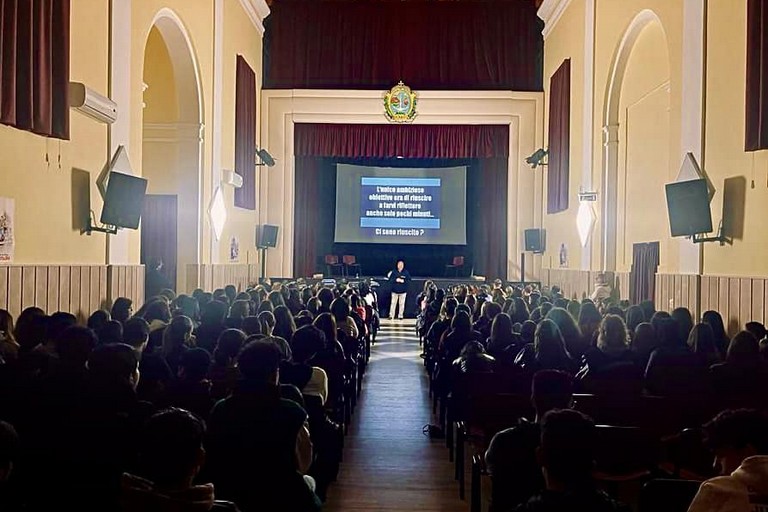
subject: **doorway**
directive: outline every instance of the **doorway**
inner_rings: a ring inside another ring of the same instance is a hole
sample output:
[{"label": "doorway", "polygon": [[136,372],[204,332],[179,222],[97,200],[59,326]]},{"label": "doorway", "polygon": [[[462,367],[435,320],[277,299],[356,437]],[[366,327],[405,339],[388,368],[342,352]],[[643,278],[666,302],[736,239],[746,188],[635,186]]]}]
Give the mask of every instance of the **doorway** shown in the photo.
[{"label": "doorway", "polygon": [[154,261],[162,261],[163,265],[161,273],[170,283],[177,283],[178,263],[177,259],[178,239],[177,225],[178,219],[178,197],[174,195],[153,195],[146,195],[142,214],[141,245],[141,263],[147,266],[146,276],[150,276],[149,267]]}]

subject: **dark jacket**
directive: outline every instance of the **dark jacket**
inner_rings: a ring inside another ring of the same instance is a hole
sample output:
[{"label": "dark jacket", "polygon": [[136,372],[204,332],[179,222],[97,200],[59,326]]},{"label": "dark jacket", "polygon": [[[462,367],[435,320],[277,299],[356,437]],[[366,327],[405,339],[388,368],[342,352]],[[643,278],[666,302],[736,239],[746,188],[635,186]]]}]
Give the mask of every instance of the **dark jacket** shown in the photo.
[{"label": "dark jacket", "polygon": [[245,381],[241,381],[231,396],[217,403],[211,414],[206,447],[210,472],[218,497],[236,502],[244,512],[267,510],[279,510],[291,512],[317,511],[317,500],[298,471],[296,457],[296,442],[299,432],[307,418],[307,413],[295,402],[282,398],[278,387]]},{"label": "dark jacket", "polygon": [[[407,293],[408,288],[408,284],[411,280],[411,277],[408,271],[404,269],[402,272],[396,269],[390,272],[389,279],[388,279],[391,286],[392,292],[398,294]],[[403,277],[404,281],[403,283],[398,283],[396,280]]]}]

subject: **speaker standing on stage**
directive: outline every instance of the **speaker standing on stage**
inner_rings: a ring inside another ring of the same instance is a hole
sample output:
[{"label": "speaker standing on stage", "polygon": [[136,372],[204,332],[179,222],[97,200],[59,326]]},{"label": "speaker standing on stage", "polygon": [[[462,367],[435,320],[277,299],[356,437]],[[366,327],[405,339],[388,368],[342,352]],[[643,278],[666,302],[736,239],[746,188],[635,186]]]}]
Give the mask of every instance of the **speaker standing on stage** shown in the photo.
[{"label": "speaker standing on stage", "polygon": [[[397,311],[399,315],[399,319],[403,320],[408,284],[411,279],[409,272],[404,269],[404,261],[398,260],[395,270],[390,271],[388,278],[391,285],[391,298],[389,319],[394,319]],[[396,310],[399,303],[399,311]]]}]

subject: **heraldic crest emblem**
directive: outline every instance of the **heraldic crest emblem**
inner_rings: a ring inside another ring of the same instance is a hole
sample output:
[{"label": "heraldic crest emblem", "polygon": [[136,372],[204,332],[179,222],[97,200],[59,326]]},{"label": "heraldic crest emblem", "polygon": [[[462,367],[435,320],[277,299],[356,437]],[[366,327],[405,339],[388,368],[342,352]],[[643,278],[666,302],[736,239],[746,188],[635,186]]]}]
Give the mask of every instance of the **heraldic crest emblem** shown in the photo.
[{"label": "heraldic crest emblem", "polygon": [[391,121],[398,123],[407,123],[413,121],[417,114],[416,108],[417,104],[417,94],[413,91],[401,81],[384,95],[385,116]]}]

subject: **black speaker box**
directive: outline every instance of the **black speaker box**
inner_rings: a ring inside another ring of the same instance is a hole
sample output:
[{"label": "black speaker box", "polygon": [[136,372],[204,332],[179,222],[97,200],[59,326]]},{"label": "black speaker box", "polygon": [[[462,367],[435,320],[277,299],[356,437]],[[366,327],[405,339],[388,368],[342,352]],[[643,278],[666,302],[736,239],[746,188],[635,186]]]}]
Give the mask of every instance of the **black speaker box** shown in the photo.
[{"label": "black speaker box", "polygon": [[536,253],[541,253],[545,252],[546,244],[546,233],[544,229],[526,229],[524,233],[525,251]]},{"label": "black speaker box", "polygon": [[277,246],[278,226],[264,224],[256,227],[256,246],[259,248],[273,248]]}]

